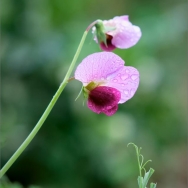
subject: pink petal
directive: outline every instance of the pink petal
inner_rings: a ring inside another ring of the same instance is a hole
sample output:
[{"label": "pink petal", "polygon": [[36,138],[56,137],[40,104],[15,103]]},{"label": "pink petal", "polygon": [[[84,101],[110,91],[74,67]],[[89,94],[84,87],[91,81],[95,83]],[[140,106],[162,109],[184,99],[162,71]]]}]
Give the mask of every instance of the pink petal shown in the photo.
[{"label": "pink petal", "polygon": [[133,67],[127,66],[126,66],[118,72],[118,73],[113,76],[112,75],[109,81],[108,80],[107,86],[115,88],[121,92],[121,98],[119,102],[119,103],[123,103],[127,101],[128,100],[133,97],[138,87],[139,83],[139,73],[137,69]]},{"label": "pink petal", "polygon": [[112,41],[112,45],[113,45],[118,48],[124,49],[129,48],[135,45],[139,40],[142,34],[140,29],[139,27],[134,25],[129,21],[129,17],[127,16],[118,16],[120,17],[115,17],[112,19],[108,21],[104,21],[104,26],[109,27],[107,26],[111,26],[110,25],[116,28],[117,29],[107,32],[106,34],[110,35],[113,37]]},{"label": "pink petal", "polygon": [[94,81],[98,82],[104,80],[106,80],[109,75],[114,74],[118,71],[124,67],[124,62],[120,57],[115,54],[111,52],[97,52],[99,53],[95,53],[88,56],[79,64],[75,72],[75,79],[76,79],[82,82],[84,86],[88,84],[89,82]]},{"label": "pink petal", "polygon": [[97,87],[91,91],[90,91],[88,99],[88,108],[89,108],[96,113],[104,113],[109,116],[113,115],[117,110],[118,109],[118,105],[117,105],[121,97],[121,93],[117,89],[109,87],[104,86],[101,86]]},{"label": "pink petal", "polygon": [[112,40],[112,44],[118,48],[124,49],[129,48],[135,45],[139,40],[142,34],[140,28],[137,26],[132,25],[130,22],[129,22],[123,21],[125,22],[119,23],[119,26],[117,28],[116,35],[114,35]]},{"label": "pink petal", "polygon": [[112,19],[116,21],[120,21],[124,20],[129,21],[129,16],[128,15],[125,15],[121,16],[117,16]]}]

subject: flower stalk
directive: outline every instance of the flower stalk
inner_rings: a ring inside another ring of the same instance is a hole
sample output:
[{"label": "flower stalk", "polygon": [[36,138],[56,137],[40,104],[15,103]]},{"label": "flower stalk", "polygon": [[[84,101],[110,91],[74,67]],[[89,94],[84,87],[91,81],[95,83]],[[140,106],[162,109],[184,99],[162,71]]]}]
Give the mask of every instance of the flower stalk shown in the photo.
[{"label": "flower stalk", "polygon": [[21,154],[24,151],[40,129],[43,124],[53,108],[58,99],[68,82],[70,81],[69,78],[72,72],[77,60],[82,48],[89,30],[98,22],[96,21],[95,21],[89,25],[85,31],[82,37],[79,45],[71,63],[67,72],[62,83],[61,84],[44,112],[38,122],[34,128],[25,140],[13,155],[7,162],[3,167],[0,172],[0,179],[7,171],[18,158]]}]

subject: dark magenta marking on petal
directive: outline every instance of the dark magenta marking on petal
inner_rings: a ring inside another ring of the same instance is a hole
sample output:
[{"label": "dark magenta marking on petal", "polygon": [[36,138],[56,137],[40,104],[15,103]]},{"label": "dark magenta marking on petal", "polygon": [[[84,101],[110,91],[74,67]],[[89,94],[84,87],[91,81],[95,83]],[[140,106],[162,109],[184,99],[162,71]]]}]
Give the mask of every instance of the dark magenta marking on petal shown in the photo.
[{"label": "dark magenta marking on petal", "polygon": [[107,47],[104,42],[101,42],[100,45],[101,49],[105,51],[109,51],[107,52],[113,51],[116,47],[111,43],[113,42],[111,42],[113,37],[110,35],[106,34],[106,39]]},{"label": "dark magenta marking on petal", "polygon": [[105,86],[100,86],[98,87],[97,87],[91,91],[90,91],[88,99],[88,107],[93,111],[98,114],[102,112],[103,113],[109,116],[113,115],[117,110],[118,108],[118,102],[119,102],[121,98],[121,94],[120,91],[114,88]]},{"label": "dark magenta marking on petal", "polygon": [[102,112],[108,116],[111,116],[112,115],[117,111],[118,107],[118,105],[116,105],[112,107],[109,109],[105,109],[107,110]]}]

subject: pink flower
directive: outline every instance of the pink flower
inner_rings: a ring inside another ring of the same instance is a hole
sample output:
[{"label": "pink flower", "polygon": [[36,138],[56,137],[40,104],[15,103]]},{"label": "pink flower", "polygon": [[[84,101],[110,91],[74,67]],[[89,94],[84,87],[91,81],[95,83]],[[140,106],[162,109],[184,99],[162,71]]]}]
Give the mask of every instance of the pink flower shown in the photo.
[{"label": "pink flower", "polygon": [[101,49],[105,51],[111,51],[115,49],[115,48],[126,49],[131,47],[135,45],[139,40],[142,34],[140,29],[138,26],[132,25],[133,24],[129,21],[129,17],[127,16],[118,16],[111,19],[102,21],[103,25],[103,27],[99,27],[93,28],[93,33],[95,33],[96,29],[102,29],[106,36],[106,43],[105,45],[105,41],[101,41],[100,39],[97,39],[97,36],[94,36],[94,40],[97,42],[99,41]]},{"label": "pink flower", "polygon": [[75,78],[83,83],[84,89],[84,93],[88,95],[88,100],[87,104],[89,108],[93,111],[97,113],[103,113],[109,116],[113,115],[118,109],[118,105],[125,102],[134,96],[139,84],[139,72],[134,67],[128,66],[124,66],[124,61],[117,55],[111,52],[99,52],[90,55],[85,58],[78,66],[75,72]]}]

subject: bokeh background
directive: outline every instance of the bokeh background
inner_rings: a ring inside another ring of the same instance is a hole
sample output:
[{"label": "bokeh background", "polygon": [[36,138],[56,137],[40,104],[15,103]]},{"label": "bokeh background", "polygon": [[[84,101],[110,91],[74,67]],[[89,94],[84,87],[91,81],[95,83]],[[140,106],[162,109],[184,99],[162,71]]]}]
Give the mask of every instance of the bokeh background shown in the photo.
[{"label": "bokeh background", "polygon": [[[141,28],[143,35],[138,44],[130,49],[124,50],[117,49],[114,51],[126,61],[126,65],[135,66],[140,72],[140,83],[139,88],[135,96],[123,105],[119,105],[119,110],[115,115],[108,117],[103,114],[98,115],[89,110],[86,105],[82,105],[82,96],[75,102],[82,84],[75,80],[68,84],[43,126],[29,146],[8,171],[5,178],[1,182],[1,188],[21,188],[25,187],[58,188],[137,188],[138,169],[134,147],[127,147],[128,142],[133,142],[143,148],[142,153],[146,159],[154,161],[146,166],[154,168],[155,172],[151,179],[159,185],[156,187],[171,188],[187,188],[187,112],[187,68],[186,64],[187,58],[187,0],[165,0],[161,1],[153,0],[134,1],[122,0],[97,0],[93,1],[83,0],[76,1],[60,0],[1,0],[0,10],[1,14],[1,89],[1,167],[5,164],[31,131],[37,122],[62,81],[75,52],[85,28],[96,19],[110,19],[117,15],[129,15],[130,21]],[[86,56],[100,50],[90,33],[87,38],[78,60],[77,64]]]}]

